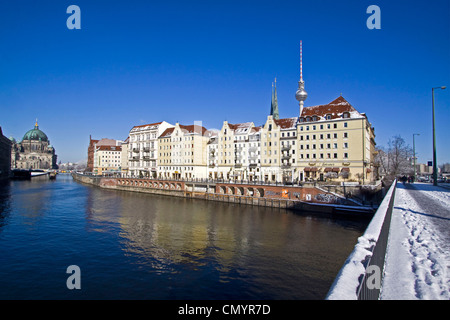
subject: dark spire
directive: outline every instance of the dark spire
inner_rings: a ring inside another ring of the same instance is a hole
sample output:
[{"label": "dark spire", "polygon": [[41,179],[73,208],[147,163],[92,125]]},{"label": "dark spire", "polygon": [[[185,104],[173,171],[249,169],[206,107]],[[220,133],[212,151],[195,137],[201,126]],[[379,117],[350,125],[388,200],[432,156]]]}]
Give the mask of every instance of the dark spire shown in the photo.
[{"label": "dark spire", "polygon": [[275,86],[272,82],[272,93],[271,110],[270,115],[274,116],[273,117],[273,119],[279,119],[279,113],[277,99],[276,81],[276,77],[275,79]]}]

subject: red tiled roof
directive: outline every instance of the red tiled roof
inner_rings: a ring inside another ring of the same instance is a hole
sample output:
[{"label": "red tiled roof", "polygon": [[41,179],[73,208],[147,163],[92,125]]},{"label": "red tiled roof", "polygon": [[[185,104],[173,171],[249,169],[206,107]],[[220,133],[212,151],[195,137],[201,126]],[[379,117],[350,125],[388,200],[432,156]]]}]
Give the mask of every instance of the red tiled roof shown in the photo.
[{"label": "red tiled roof", "polygon": [[241,128],[247,128],[251,126],[252,124],[252,122],[245,122],[247,123],[242,123],[234,124],[228,123],[229,128],[233,130],[235,130]]},{"label": "red tiled roof", "polygon": [[312,116],[310,117],[316,116],[324,118],[328,115],[331,115],[331,119],[340,118],[344,112],[354,113],[358,111],[346,100],[341,96],[336,99],[328,104],[308,107],[305,107],[301,115],[303,117]]},{"label": "red tiled roof", "polygon": [[108,151],[121,151],[121,146],[116,146],[102,145],[97,148],[97,150]]},{"label": "red tiled roof", "polygon": [[174,127],[170,127],[172,128],[168,128],[158,137],[161,138],[166,137],[171,135],[174,130]]},{"label": "red tiled roof", "polygon": [[161,124],[163,122],[156,122],[158,123],[147,124],[135,126],[132,128],[137,128],[149,126],[153,126]]},{"label": "red tiled roof", "polygon": [[186,133],[187,130],[187,133],[192,133],[201,131],[202,136],[207,130],[205,127],[201,126],[201,127],[197,125],[179,125],[182,130]]},{"label": "red tiled roof", "polygon": [[294,118],[275,119],[274,120],[275,123],[283,129],[290,129],[290,128],[294,129],[297,122],[297,117],[292,117]]}]

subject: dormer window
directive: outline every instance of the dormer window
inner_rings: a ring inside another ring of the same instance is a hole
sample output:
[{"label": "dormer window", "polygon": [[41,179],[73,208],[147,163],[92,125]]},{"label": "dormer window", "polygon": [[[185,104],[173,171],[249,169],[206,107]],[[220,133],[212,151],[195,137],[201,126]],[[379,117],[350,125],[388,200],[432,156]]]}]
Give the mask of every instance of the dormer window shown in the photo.
[{"label": "dormer window", "polygon": [[306,122],[310,122],[311,121],[311,117],[307,116],[309,117],[306,117]]},{"label": "dormer window", "polygon": [[326,116],[326,120],[331,120],[331,114],[327,114]]},{"label": "dormer window", "polygon": [[350,113],[348,112],[344,112],[343,114],[343,118],[350,118]]},{"label": "dormer window", "polygon": [[313,121],[317,121],[317,116],[313,116]]},{"label": "dormer window", "polygon": [[302,116],[300,119],[300,122],[304,122],[305,120]]}]

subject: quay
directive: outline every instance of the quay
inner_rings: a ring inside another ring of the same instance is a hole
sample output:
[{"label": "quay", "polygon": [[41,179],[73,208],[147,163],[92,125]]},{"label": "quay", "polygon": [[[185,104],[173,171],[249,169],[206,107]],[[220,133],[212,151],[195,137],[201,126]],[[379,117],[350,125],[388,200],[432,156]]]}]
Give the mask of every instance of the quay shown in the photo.
[{"label": "quay", "polygon": [[344,216],[358,217],[364,219],[371,219],[375,211],[375,207],[358,205],[342,196],[319,187],[310,187],[286,185],[230,182],[203,179],[193,180],[177,180],[97,176],[73,172],[72,176],[75,181],[92,185],[102,188],[118,190],[162,195],[225,202],[238,204],[288,209]]}]

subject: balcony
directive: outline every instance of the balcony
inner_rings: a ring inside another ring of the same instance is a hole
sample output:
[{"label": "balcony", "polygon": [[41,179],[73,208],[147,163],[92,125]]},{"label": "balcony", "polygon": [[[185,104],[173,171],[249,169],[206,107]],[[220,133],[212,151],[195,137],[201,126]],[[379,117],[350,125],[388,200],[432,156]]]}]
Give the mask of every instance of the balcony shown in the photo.
[{"label": "balcony", "polygon": [[144,147],[143,150],[145,152],[149,152],[150,150],[150,148],[148,147]]},{"label": "balcony", "polygon": [[287,151],[291,149],[291,145],[282,145],[281,150],[283,151]]},{"label": "balcony", "polygon": [[291,169],[291,163],[284,163],[284,161],[281,165],[281,169]]},{"label": "balcony", "polygon": [[134,148],[131,150],[135,153],[139,153],[140,152],[139,148]]},{"label": "balcony", "polygon": [[283,160],[287,160],[291,159],[292,155],[288,154],[283,154],[282,157]]}]

